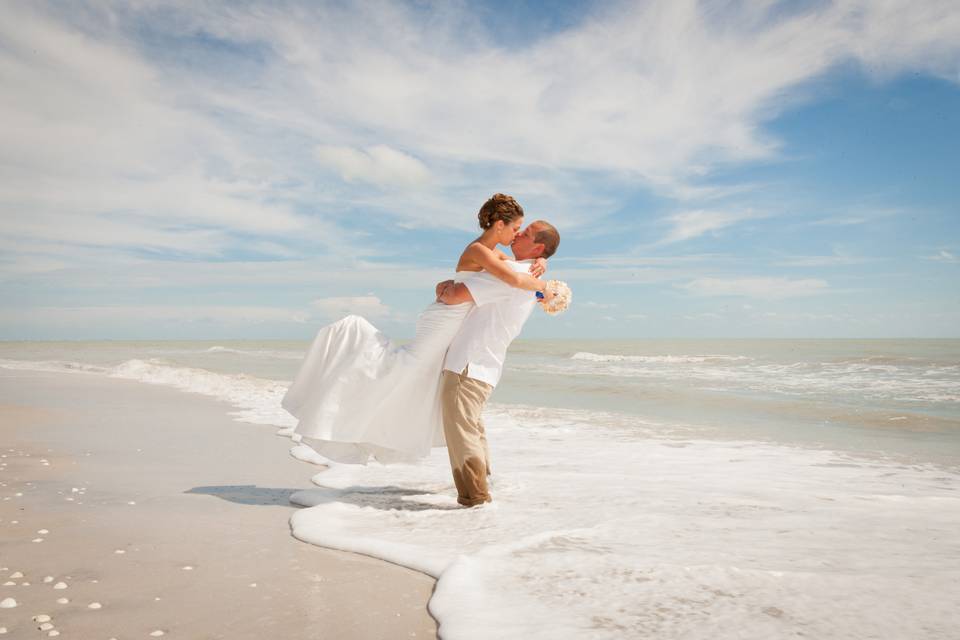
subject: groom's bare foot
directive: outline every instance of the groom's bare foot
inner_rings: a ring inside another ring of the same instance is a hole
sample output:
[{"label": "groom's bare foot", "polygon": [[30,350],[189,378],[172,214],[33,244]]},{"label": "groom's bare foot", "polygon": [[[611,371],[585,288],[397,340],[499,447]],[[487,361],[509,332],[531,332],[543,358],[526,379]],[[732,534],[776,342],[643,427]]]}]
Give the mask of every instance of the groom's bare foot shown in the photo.
[{"label": "groom's bare foot", "polygon": [[458,496],[457,501],[459,504],[465,507],[473,507],[482,505],[488,503],[493,502],[491,497],[471,499],[467,498]]}]

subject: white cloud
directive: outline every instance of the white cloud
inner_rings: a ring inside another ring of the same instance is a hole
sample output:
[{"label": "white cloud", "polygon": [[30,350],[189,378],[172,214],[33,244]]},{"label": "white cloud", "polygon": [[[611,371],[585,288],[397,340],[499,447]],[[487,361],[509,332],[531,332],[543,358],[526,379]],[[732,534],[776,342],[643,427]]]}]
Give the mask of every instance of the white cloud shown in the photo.
[{"label": "white cloud", "polygon": [[62,327],[77,326],[83,328],[105,324],[112,327],[135,326],[147,320],[152,324],[178,324],[182,323],[244,326],[272,322],[302,323],[305,319],[302,310],[276,307],[232,305],[192,305],[188,306],[168,305],[105,305],[101,306],[43,306],[4,310],[4,323],[13,326],[29,326],[36,323]]},{"label": "white cloud", "polygon": [[924,259],[943,263],[954,264],[960,263],[960,257],[959,257],[948,251],[944,250],[940,250],[939,252],[925,257]]},{"label": "white cloud", "polygon": [[426,166],[416,158],[385,145],[376,145],[362,150],[349,147],[321,145],[315,149],[314,155],[320,164],[335,170],[347,182],[361,181],[379,185],[420,185],[428,181],[430,174]]},{"label": "white cloud", "polygon": [[916,215],[917,211],[881,205],[869,206],[862,205],[843,211],[835,212],[828,217],[812,220],[807,223],[811,226],[850,226],[880,222],[886,219],[912,213]]},{"label": "white cloud", "polygon": [[312,306],[319,311],[325,318],[337,318],[352,314],[359,315],[369,319],[387,317],[391,315],[392,311],[389,306],[385,304],[376,296],[368,294],[364,296],[330,297],[317,299],[312,302]]},{"label": "white cloud", "polygon": [[[280,5],[181,1],[135,3],[107,0],[89,4],[31,2],[7,4],[0,26],[0,165],[1,277],[26,291],[47,284],[47,296],[81,287],[138,295],[139,287],[171,289],[196,282],[302,284],[346,257],[337,285],[322,295],[347,294],[380,285],[431,290],[418,276],[434,270],[421,266],[363,263],[377,251],[376,238],[358,239],[356,213],[414,228],[475,228],[475,210],[494,190],[517,194],[531,216],[545,217],[566,228],[602,229],[605,216],[622,210],[622,189],[652,188],[685,203],[664,234],[667,245],[723,230],[750,216],[704,209],[704,200],[735,194],[744,186],[711,184],[711,175],[726,165],[777,156],[779,143],[764,127],[785,110],[814,97],[815,80],[837,66],[853,62],[880,80],[910,70],[957,81],[960,17],[954,0],[836,0],[784,11],[781,2],[707,4],[688,0],[593,5],[592,14],[569,27],[507,47],[483,26],[472,3],[428,4],[286,2]],[[586,280],[622,283],[697,281],[698,274],[678,263],[669,266],[631,262],[569,272]],[[285,259],[275,264],[244,262],[251,252]],[[830,220],[834,224],[866,220],[855,212]]]},{"label": "white cloud", "polygon": [[838,254],[832,255],[794,256],[783,258],[775,263],[781,266],[794,267],[815,267],[838,266],[847,266],[868,263],[875,259],[871,258],[861,257]]},{"label": "white cloud", "polygon": [[[582,170],[637,179],[681,198],[700,198],[718,187],[700,184],[717,166],[776,154],[777,142],[762,131],[765,123],[806,95],[803,86],[832,67],[853,59],[881,78],[910,69],[954,79],[960,40],[960,18],[952,0],[817,3],[789,13],[770,3],[732,3],[715,12],[692,0],[649,2],[600,5],[580,23],[515,47],[505,47],[480,27],[471,4],[417,8],[399,5],[289,3],[282,5],[102,2],[92,7],[35,3],[8,6],[1,30],[0,75],[5,88],[0,105],[5,176],[0,186],[0,214],[6,219],[46,212],[61,226],[97,226],[105,214],[135,218],[135,224],[183,236],[185,251],[195,250],[190,234],[171,225],[205,225],[224,232],[214,245],[218,250],[237,244],[237,232],[302,238],[305,221],[297,208],[308,207],[329,226],[358,205],[410,222],[470,227],[474,208],[494,190],[520,189],[539,210],[567,226],[582,224],[584,209],[598,217],[617,208],[616,200],[584,189],[576,174]],[[731,223],[722,214],[677,219],[670,242],[717,230]],[[431,194],[403,192],[428,182],[438,187]],[[335,180],[317,180],[321,169],[334,170]]]},{"label": "white cloud", "polygon": [[731,226],[744,220],[761,217],[751,213],[739,213],[716,211],[697,210],[672,214],[665,221],[672,226],[665,237],[658,244],[668,244],[690,239]]},{"label": "white cloud", "polygon": [[713,312],[703,312],[696,314],[687,314],[682,316],[684,320],[695,321],[715,321],[724,319],[723,315]]},{"label": "white cloud", "polygon": [[793,279],[773,277],[744,277],[742,278],[699,278],[679,286],[687,291],[696,295],[705,296],[736,296],[771,300],[815,295],[826,292],[830,286],[826,281],[818,279]]}]

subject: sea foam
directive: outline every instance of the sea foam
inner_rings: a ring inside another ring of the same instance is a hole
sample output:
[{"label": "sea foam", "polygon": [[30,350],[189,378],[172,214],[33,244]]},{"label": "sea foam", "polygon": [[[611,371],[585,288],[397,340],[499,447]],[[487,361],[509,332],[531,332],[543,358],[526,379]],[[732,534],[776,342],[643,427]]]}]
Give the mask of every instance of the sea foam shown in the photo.
[{"label": "sea foam", "polygon": [[950,533],[960,527],[960,475],[942,468],[759,443],[628,436],[627,431],[603,428],[602,416],[581,412],[526,411],[521,422],[510,407],[491,407],[485,417],[492,450],[494,503],[474,509],[457,508],[445,452],[437,449],[423,464],[411,466],[336,466],[313,477],[319,488],[295,493],[291,500],[306,507],[291,518],[294,535],[307,542],[371,555],[423,571],[439,579],[429,606],[444,638],[768,638],[803,634],[811,637],[948,638],[953,624],[953,598],[960,571],[949,559],[960,557],[960,542]]}]

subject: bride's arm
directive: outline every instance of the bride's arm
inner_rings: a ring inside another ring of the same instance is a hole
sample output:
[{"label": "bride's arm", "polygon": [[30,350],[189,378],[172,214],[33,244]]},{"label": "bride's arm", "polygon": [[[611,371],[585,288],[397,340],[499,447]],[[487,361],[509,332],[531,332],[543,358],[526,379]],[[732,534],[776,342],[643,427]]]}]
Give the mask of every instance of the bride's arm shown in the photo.
[{"label": "bride's arm", "polygon": [[533,291],[543,292],[545,288],[545,283],[529,274],[515,271],[498,257],[497,253],[479,243],[473,243],[465,249],[461,259],[461,263],[465,258],[477,264],[485,271],[512,287]]}]

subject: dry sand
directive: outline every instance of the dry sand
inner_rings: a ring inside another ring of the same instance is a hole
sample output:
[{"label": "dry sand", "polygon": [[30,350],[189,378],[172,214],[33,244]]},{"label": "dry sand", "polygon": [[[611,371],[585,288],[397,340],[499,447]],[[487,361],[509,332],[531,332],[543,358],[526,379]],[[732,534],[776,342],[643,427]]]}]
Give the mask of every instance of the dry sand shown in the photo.
[{"label": "dry sand", "polygon": [[[316,469],[288,457],[289,440],[277,437],[273,428],[231,421],[227,404],[161,387],[82,374],[51,374],[0,370],[0,535],[0,586],[0,602],[13,597],[18,606],[0,609],[0,638],[39,638],[58,630],[60,638],[151,638],[156,630],[171,638],[436,638],[436,625],[425,609],[435,582],[423,574],[363,556],[317,548],[290,537],[287,521],[293,510],[287,496],[306,487]],[[51,616],[48,623],[32,620],[37,615]],[[54,625],[40,632],[40,624]]]}]

